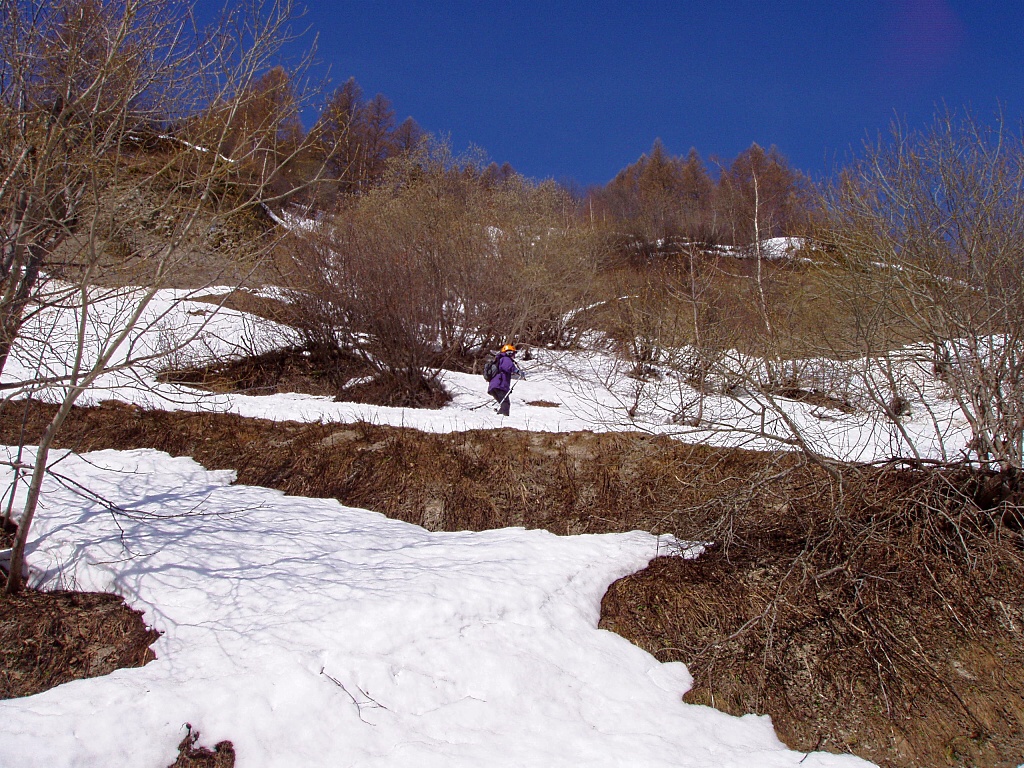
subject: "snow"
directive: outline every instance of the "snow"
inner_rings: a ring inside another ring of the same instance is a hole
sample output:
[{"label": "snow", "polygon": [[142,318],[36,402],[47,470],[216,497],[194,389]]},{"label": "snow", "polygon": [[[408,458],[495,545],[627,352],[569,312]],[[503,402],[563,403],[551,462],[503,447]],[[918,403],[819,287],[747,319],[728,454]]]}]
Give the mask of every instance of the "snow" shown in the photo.
[{"label": "snow", "polygon": [[758,243],[753,243],[743,246],[716,246],[711,249],[718,256],[746,259],[757,258],[759,245],[761,258],[775,261],[796,258],[797,254],[809,247],[807,242],[804,238],[794,237],[775,237],[762,240]]},{"label": "snow", "polygon": [[[439,377],[454,399],[439,410],[377,407],[294,393],[263,395],[230,394],[216,395],[189,387],[158,382],[156,365],[129,364],[133,357],[142,359],[172,348],[174,364],[180,367],[231,356],[261,353],[295,341],[287,328],[255,316],[190,300],[197,294],[218,295],[216,288],[191,293],[171,290],[160,291],[149,305],[140,330],[118,352],[126,367],[101,376],[78,402],[87,405],[113,399],[155,409],[223,412],[278,421],[349,423],[357,421],[415,428],[432,433],[504,427],[547,432],[630,430],[671,435],[685,441],[757,449],[779,449],[792,432],[776,413],[765,413],[763,396],[705,395],[702,422],[693,428],[682,425],[675,415],[692,410],[699,395],[662,366],[662,376],[643,383],[626,375],[628,369],[612,355],[599,350],[566,352],[536,349],[534,359],[518,361],[529,375],[512,390],[510,417],[497,416],[481,376],[442,370]],[[777,397],[775,404],[820,454],[848,461],[875,461],[918,453],[925,458],[941,459],[964,450],[970,438],[969,424],[930,373],[930,349],[908,349],[897,377],[912,408],[912,416],[895,425],[876,411],[863,409],[851,415]],[[48,355],[41,360],[38,343],[18,343],[5,369],[4,383],[65,374],[74,355],[75,313],[47,311],[35,316],[24,334],[29,339],[48,338]],[[808,389],[844,381],[851,397],[865,399],[865,386],[879,387],[888,378],[872,368],[873,360],[833,361],[809,360],[792,362],[793,373]],[[99,300],[87,357],[94,356],[117,316],[123,316],[129,303],[123,298]],[[11,394],[55,400],[63,396],[61,387],[30,387]],[[751,362],[734,353],[735,368],[750,368]]]},{"label": "snow", "polygon": [[144,667],[71,683],[34,696],[0,702],[6,766],[168,766],[189,722],[209,745],[230,738],[240,766],[659,766],[830,766],[864,764],[856,758],[792,752],[778,741],[767,716],[733,717],[679,700],[692,681],[683,663],[663,664],[617,635],[597,629],[601,596],[612,581],[645,566],[667,544],[646,533],[560,537],[538,530],[437,533],[334,502],[295,497],[259,487],[232,485],[233,472],[205,470],[190,459],[145,450],[62,455],[56,471],[95,494],[55,478],[48,479],[30,558],[38,584],[117,591],[163,634],[154,647],[158,659]]},{"label": "snow", "polygon": [[[34,583],[43,587],[115,591],[163,633],[154,647],[158,659],[144,667],[71,683],[34,696],[0,702],[2,766],[167,766],[189,723],[208,745],[229,738],[244,768],[267,766],[851,766],[868,764],[850,756],[796,753],[780,744],[767,716],[734,717],[680,701],[692,681],[683,663],[664,664],[615,634],[597,629],[601,599],[608,585],[669,551],[693,556],[698,549],[642,533],[561,537],[537,530],[437,533],[336,503],[232,484],[234,475],[153,451],[59,453],[44,488],[28,557]],[[80,399],[85,404],[113,399],[161,409],[219,411],[279,420],[392,424],[436,432],[488,428],[558,431],[636,429],[726,445],[779,447],[764,436],[756,399],[707,396],[705,421],[688,430],[670,419],[695,393],[664,372],[647,383],[629,378],[611,356],[598,350],[568,353],[539,350],[512,394],[512,416],[495,415],[481,376],[442,372],[454,401],[437,411],[373,407],[302,395],[214,395],[158,382],[147,357],[169,349],[179,364],[264,351],[289,343],[289,331],[271,322],[226,309],[217,312],[182,291],[157,294],[141,327],[116,353],[123,367],[104,375]],[[802,403],[780,400],[780,407],[808,436],[839,456],[869,459],[901,449],[891,427],[867,416],[830,412]],[[4,371],[5,383],[66,374],[74,349],[75,313],[43,312],[34,318]],[[922,371],[911,349],[903,374],[915,394],[913,415],[902,425],[925,453],[955,449],[966,433],[947,399]],[[130,300],[101,299],[86,356],[94,355]],[[10,389],[10,397],[60,398],[59,385]],[[803,371],[815,371],[820,361],[801,361]],[[36,340],[49,339],[45,357]]]}]

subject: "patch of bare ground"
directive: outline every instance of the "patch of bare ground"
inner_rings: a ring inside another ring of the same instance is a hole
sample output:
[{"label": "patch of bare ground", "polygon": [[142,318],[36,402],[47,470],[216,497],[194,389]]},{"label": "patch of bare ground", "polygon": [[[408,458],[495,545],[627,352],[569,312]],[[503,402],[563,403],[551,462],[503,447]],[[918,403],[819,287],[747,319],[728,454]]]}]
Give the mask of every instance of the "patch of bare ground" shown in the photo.
[{"label": "patch of bare ground", "polygon": [[[14,597],[0,592],[0,699],[16,698],[41,692],[73,680],[102,676],[122,668],[140,667],[156,658],[150,647],[160,633],[146,627],[141,614],[128,607],[121,597],[113,594],[66,591],[41,592],[26,588]],[[170,768],[233,768],[235,761],[233,745],[229,741],[218,742],[213,751],[196,745],[200,734],[189,727],[188,733],[179,745],[179,756]]]},{"label": "patch of bare ground", "polygon": [[112,594],[60,591],[43,593],[31,590],[24,590],[16,596],[0,594],[0,699],[31,695],[75,679],[103,676],[119,668],[141,666],[155,658],[149,647],[160,633],[146,628],[139,613],[128,608],[120,597]]},{"label": "patch of bare ground", "polygon": [[242,393],[250,395],[266,395],[278,393],[298,393],[332,397],[339,401],[398,407],[440,408],[452,399],[450,395],[436,380],[398,381],[388,375],[371,371],[363,362],[353,356],[325,350],[291,347],[206,366],[164,371],[159,380],[187,385],[222,393]]},{"label": "patch of bare ground", "polygon": [[[696,562],[658,557],[646,570],[613,584],[603,603],[601,623],[663,659],[687,662],[696,682],[686,700],[715,706],[730,713],[770,713],[781,738],[794,749],[851,752],[885,766],[1019,765],[1024,757],[1024,576],[1018,490],[991,496],[991,477],[892,468],[842,467],[842,486],[828,472],[792,453],[771,454],[685,445],[669,439],[635,434],[543,434],[505,430],[436,435],[383,426],[275,423],[226,415],[151,412],[112,403],[74,411],[61,437],[61,445],[74,450],[154,448],[192,457],[210,469],[235,469],[241,482],[308,496],[332,497],[436,530],[484,529],[512,525],[543,528],[562,534],[643,529],[717,543]],[[49,406],[12,404],[0,412],[0,440],[15,442],[23,426],[30,438],[42,428]]]},{"label": "patch of bare ground", "polygon": [[208,294],[196,296],[190,300],[195,302],[209,304],[215,307],[223,307],[264,318],[278,323],[288,323],[292,316],[293,311],[289,304],[283,300],[261,295],[245,289],[240,288],[232,290],[225,294]]},{"label": "patch of bare ground", "polygon": [[696,679],[686,699],[734,714],[769,713],[782,740],[795,749],[849,752],[885,766],[1018,766],[1024,756],[1024,603],[1020,598],[1024,568],[1017,503],[983,511],[969,501],[982,484],[969,474],[863,470],[846,477],[843,505],[820,505],[823,483],[803,477],[777,478],[776,491],[789,484],[777,507],[749,508],[750,497],[725,503],[718,545],[694,563],[659,557],[645,570],[615,583],[603,599],[601,627],[616,631],[664,661],[685,661]]},{"label": "patch of bare ground", "polygon": [[[0,699],[31,695],[73,680],[105,675],[119,668],[142,666],[155,657],[149,647],[160,634],[146,627],[140,613],[129,608],[118,595],[69,591],[39,592],[27,588],[14,597],[0,591]],[[17,527],[4,521],[0,529],[0,549],[11,548]],[[0,567],[0,584],[7,575]]]},{"label": "patch of bare ground", "polygon": [[823,409],[839,411],[848,414],[856,413],[856,408],[847,401],[817,390],[809,390],[796,387],[783,387],[775,390],[771,393],[787,399],[810,404]]},{"label": "patch of bare ground", "polygon": [[196,747],[200,734],[187,723],[187,733],[179,745],[179,756],[169,768],[232,768],[235,764],[235,755],[233,744],[228,741],[222,741],[216,744],[213,750],[203,747]]},{"label": "patch of bare ground", "polygon": [[289,348],[201,367],[165,371],[158,377],[164,381],[187,385],[220,393],[242,393],[250,395],[265,395],[288,392],[334,397],[343,391],[347,382],[365,375],[369,372],[354,359],[317,354],[308,350]]}]

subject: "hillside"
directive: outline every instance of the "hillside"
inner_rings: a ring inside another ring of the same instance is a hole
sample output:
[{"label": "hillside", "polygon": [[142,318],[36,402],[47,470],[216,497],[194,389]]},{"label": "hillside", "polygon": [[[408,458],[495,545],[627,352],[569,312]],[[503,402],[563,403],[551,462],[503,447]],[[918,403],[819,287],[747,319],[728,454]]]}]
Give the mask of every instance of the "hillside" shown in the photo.
[{"label": "hillside", "polygon": [[[629,194],[653,167],[646,159],[618,180],[613,224],[587,219],[568,190],[455,158],[444,144],[409,146],[330,204],[303,197],[287,162],[268,174],[180,139],[140,153],[102,181],[67,229],[10,309],[0,422],[6,447],[5,563],[24,555],[30,596],[16,595],[21,572],[11,565],[4,614],[4,742],[21,765],[168,765],[176,747],[219,746],[220,764],[283,765],[752,765],[1017,766],[1024,756],[1022,515],[1019,299],[1013,248],[986,231],[994,248],[964,267],[945,236],[916,251],[922,229],[883,227],[887,213],[853,201],[805,238],[726,246],[690,232],[628,231]],[[478,371],[494,350],[513,341],[525,376],[506,392],[512,414],[500,417]],[[752,151],[731,180],[753,194],[753,233],[760,232],[758,178],[744,175]],[[205,189],[192,186],[191,169],[209,160]],[[657,160],[682,175],[681,160]]]},{"label": "hillside", "polygon": [[[806,623],[824,605],[844,612],[833,573],[816,590],[788,589],[789,572],[813,537],[814,521],[828,511],[814,507],[815,489],[824,479],[795,456],[702,447],[627,433],[476,431],[433,435],[361,422],[353,426],[255,421],[228,415],[163,413],[110,404],[76,412],[61,441],[77,452],[148,447],[195,458],[211,469],[234,469],[240,483],[278,488],[292,494],[333,498],[438,530],[482,530],[518,525],[572,534],[640,529],[671,533],[685,540],[705,539],[726,509],[734,521],[728,548],[716,547],[693,563],[669,558],[614,586],[604,600],[601,622],[655,654],[660,661],[685,660],[696,680],[687,700],[713,704],[731,713],[766,712],[791,748],[853,751],[884,765],[940,765],[952,746],[971,764],[1010,764],[1021,747],[1012,712],[1021,690],[1011,671],[1020,668],[1020,649],[1011,628],[978,614],[978,630],[966,633],[948,618],[946,603],[901,598],[901,591],[875,593],[873,606],[858,604],[859,619],[888,628],[914,626],[919,656],[902,659],[884,678],[872,678],[871,656],[857,639],[835,635],[835,618]],[[891,551],[919,552],[920,523],[875,546],[895,549],[863,553],[861,574],[883,566],[889,578],[910,578],[914,590],[921,590],[919,575],[892,572]],[[775,608],[774,622],[784,626],[796,620],[800,639],[770,652],[776,637],[755,625],[736,635],[774,595],[787,595]],[[876,708],[884,689],[892,707],[904,707],[899,741],[893,742],[890,713]],[[17,438],[25,417],[8,410],[4,440]],[[863,478],[865,488],[891,487],[884,471],[877,480]],[[32,410],[25,425],[31,436],[44,412]],[[921,566],[941,567],[942,553],[931,553]],[[970,607],[977,596],[959,591],[953,595]],[[920,679],[921,667],[936,674],[932,686]],[[909,489],[919,482],[910,475],[898,481]],[[900,679],[918,681],[913,689],[898,687]],[[802,566],[828,571],[822,564],[804,560]],[[807,499],[799,507],[785,508],[793,498]],[[1006,582],[1004,595],[1015,594],[1015,585]],[[844,681],[860,681],[852,691]]]}]

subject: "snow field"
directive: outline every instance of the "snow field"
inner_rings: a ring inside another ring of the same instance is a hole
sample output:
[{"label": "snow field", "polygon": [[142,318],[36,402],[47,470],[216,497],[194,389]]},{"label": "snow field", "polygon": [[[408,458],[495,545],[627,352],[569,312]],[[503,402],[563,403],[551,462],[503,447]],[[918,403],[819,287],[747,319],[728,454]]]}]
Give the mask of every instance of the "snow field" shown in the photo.
[{"label": "snow field", "polygon": [[55,470],[75,483],[48,478],[29,559],[37,584],[118,591],[163,634],[154,647],[158,659],[144,667],[66,684],[39,695],[0,702],[1,764],[23,768],[71,766],[166,766],[172,762],[186,722],[200,730],[204,744],[231,739],[240,766],[410,766],[773,766],[865,764],[857,758],[790,752],[776,739],[768,717],[733,717],[679,700],[691,681],[684,664],[663,664],[615,634],[596,629],[601,598],[610,582],[645,566],[664,546],[646,533],[560,537],[538,530],[437,533],[328,500],[291,497],[263,488],[232,485],[233,472],[205,470],[192,460],[144,450],[61,455]]},{"label": "snow field", "polygon": [[[59,452],[35,521],[28,559],[38,586],[117,591],[163,634],[154,647],[158,660],[144,667],[71,683],[36,696],[0,702],[0,767],[168,766],[189,722],[207,745],[231,739],[241,768],[288,766],[432,767],[485,766],[829,766],[867,764],[854,757],[790,752],[777,740],[768,717],[735,717],[680,701],[692,680],[683,664],[664,664],[612,633],[597,630],[601,598],[612,581],[642,568],[667,544],[645,533],[559,537],[537,530],[437,533],[328,500],[291,497],[263,488],[232,485],[233,475],[152,451],[103,451],[80,456]],[[640,383],[601,348],[568,353],[539,350],[512,394],[512,416],[496,416],[480,375],[440,372],[454,400],[441,410],[382,408],[296,394],[218,395],[156,381],[166,350],[178,366],[267,351],[290,343],[289,329],[240,312],[213,309],[183,291],[161,291],[113,359],[126,365],[101,376],[78,402],[90,405],[111,399],[164,410],[208,410],[276,420],[387,424],[440,432],[507,427],[536,431],[641,430],[724,446],[779,448],[757,432],[782,427],[763,422],[755,397],[707,395],[702,425],[687,428],[671,418],[696,393],[671,374]],[[789,400],[777,402],[813,445],[838,458],[866,461],[901,453],[893,426],[861,412],[847,414]],[[902,376],[914,396],[913,413],[900,425],[927,457],[966,443],[966,426],[910,349]],[[75,353],[75,313],[47,310],[33,318],[4,371],[4,382],[63,375]],[[89,326],[86,359],[97,356],[132,306],[131,296],[99,300]],[[61,384],[11,391],[11,397],[61,398]],[[813,376],[828,362],[794,361]]]}]

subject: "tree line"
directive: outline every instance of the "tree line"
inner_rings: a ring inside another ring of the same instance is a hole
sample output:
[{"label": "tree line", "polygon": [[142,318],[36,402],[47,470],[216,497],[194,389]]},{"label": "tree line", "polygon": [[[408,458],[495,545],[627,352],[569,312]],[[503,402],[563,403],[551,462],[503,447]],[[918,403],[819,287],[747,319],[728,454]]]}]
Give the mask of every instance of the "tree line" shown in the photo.
[{"label": "tree line", "polygon": [[711,164],[717,170],[717,179],[694,148],[685,157],[670,155],[660,140],[656,140],[650,151],[622,170],[608,184],[589,191],[586,212],[616,230],[638,247],[649,252],[677,252],[687,244],[749,246],[757,236],[764,238],[797,235],[805,232],[811,203],[809,182],[803,174],[790,166],[787,160],[775,146],[766,150],[754,143],[730,162],[714,159]]},{"label": "tree line", "polygon": [[[620,247],[649,252],[672,252],[687,244],[749,246],[757,236],[768,238],[805,233],[812,205],[810,181],[774,146],[766,150],[755,143],[730,161],[712,157],[709,167],[694,148],[685,157],[671,155],[659,138],[648,152],[617,173],[608,183],[575,194],[578,215],[620,236]],[[277,194],[315,210],[335,212],[383,181],[389,162],[414,154],[423,142],[437,142],[410,116],[399,122],[391,102],[383,93],[368,97],[353,77],[329,93],[317,110],[318,117],[307,131],[301,123],[296,79],[279,65],[262,75],[253,85],[244,110],[230,115],[217,110],[216,117],[229,125],[217,151],[231,158],[238,150],[237,133],[251,133],[252,125],[275,126],[274,152],[262,151],[257,161],[262,172],[273,177],[269,185]],[[514,167],[474,155],[466,170],[485,186],[495,186],[517,175]]]}]

